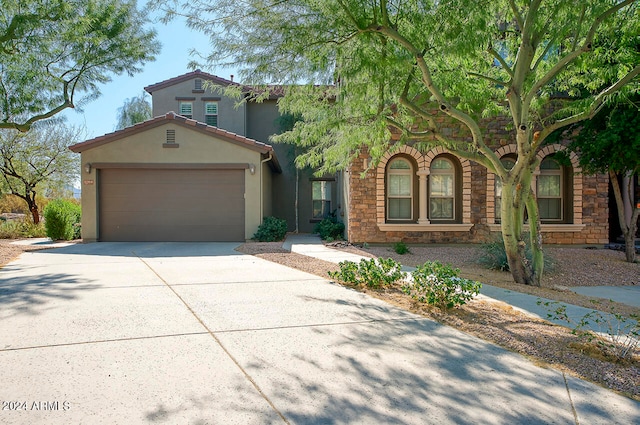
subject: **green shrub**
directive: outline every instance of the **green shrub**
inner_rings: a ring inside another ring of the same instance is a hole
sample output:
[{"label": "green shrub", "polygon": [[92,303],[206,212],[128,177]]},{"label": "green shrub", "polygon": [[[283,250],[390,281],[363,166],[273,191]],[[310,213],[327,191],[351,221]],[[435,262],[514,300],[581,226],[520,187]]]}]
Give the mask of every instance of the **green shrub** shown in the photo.
[{"label": "green shrub", "polygon": [[257,232],[253,235],[253,239],[263,242],[271,242],[284,240],[287,230],[287,225],[286,220],[271,216],[269,217],[265,217],[262,224],[258,228]]},{"label": "green shrub", "polygon": [[410,251],[407,245],[403,242],[399,242],[395,243],[393,248],[396,253],[400,255],[403,255],[409,253]]},{"label": "green shrub", "polygon": [[453,267],[449,264],[444,265],[439,262],[428,262],[417,267],[415,271],[411,274],[412,279],[401,287],[403,292],[419,302],[423,302],[440,308],[444,310],[462,305],[479,293],[481,286],[481,283],[459,277],[460,270]]},{"label": "green shrub", "polygon": [[339,263],[340,270],[336,272],[329,272],[329,276],[334,279],[344,283],[356,286],[365,286],[374,289],[390,286],[406,277],[406,273],[401,270],[401,265],[392,259],[386,259],[381,258],[377,259],[363,259],[358,263],[348,261],[344,261]]},{"label": "green shrub", "polygon": [[0,239],[13,239],[30,238],[45,237],[46,233],[44,225],[42,222],[36,225],[30,220],[26,218],[22,220],[2,220],[0,223]]},{"label": "green shrub", "polygon": [[[504,271],[510,271],[503,239],[502,235],[500,234],[495,236],[491,242],[484,243],[480,246],[481,254],[478,260],[479,263],[489,269]],[[545,270],[553,270],[554,264],[553,258],[545,251],[544,260],[544,264]],[[530,247],[528,235],[524,235],[524,240],[526,244],[525,253],[528,260],[532,262],[532,253]]]},{"label": "green shrub", "polygon": [[81,208],[77,203],[61,199],[57,199],[48,203],[43,212],[45,223],[46,235],[53,240],[71,240],[79,237],[80,229],[79,225],[81,218]]},{"label": "green shrub", "polygon": [[338,221],[334,214],[329,217],[324,219],[315,225],[313,232],[318,234],[323,240],[329,240],[342,239],[344,233],[345,227],[343,223]]}]

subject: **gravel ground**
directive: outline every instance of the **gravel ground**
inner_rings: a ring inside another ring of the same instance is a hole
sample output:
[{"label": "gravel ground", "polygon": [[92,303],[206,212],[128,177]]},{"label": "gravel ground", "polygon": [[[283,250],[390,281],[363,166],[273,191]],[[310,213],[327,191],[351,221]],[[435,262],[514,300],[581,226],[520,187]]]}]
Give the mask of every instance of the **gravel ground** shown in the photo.
[{"label": "gravel ground", "polygon": [[[361,287],[354,288],[390,303],[474,335],[526,356],[543,367],[551,367],[611,389],[632,398],[640,401],[640,349],[636,349],[630,360],[620,361],[606,356],[594,345],[586,343],[571,333],[569,329],[526,316],[504,303],[475,300],[464,306],[444,313],[434,308],[414,302],[396,288],[379,291],[373,291]],[[555,248],[549,249],[556,260],[556,270],[546,276],[541,289],[513,283],[509,273],[486,270],[477,264],[479,253],[476,247],[411,247],[411,253],[400,256],[387,247],[369,247],[365,249],[337,244],[340,249],[366,256],[392,257],[404,265],[414,266],[429,260],[451,263],[460,268],[462,276],[490,284],[564,302],[594,308],[588,298],[556,286],[570,286],[639,284],[640,264],[625,264],[623,254],[616,251]],[[251,242],[239,247],[239,251],[327,278],[327,271],[339,269],[336,264],[283,250],[280,243],[261,243]],[[620,304],[603,302],[604,309],[612,307],[622,314],[640,314],[640,309]]]}]

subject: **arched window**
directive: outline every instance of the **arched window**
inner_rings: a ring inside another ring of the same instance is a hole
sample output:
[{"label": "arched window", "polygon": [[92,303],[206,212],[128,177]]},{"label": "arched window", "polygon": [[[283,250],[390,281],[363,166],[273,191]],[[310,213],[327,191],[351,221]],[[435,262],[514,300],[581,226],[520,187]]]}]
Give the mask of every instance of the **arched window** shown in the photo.
[{"label": "arched window", "polygon": [[429,208],[430,212],[429,217],[432,220],[456,220],[456,215],[455,195],[456,193],[456,171],[453,162],[446,158],[436,158],[431,164],[429,191]]},{"label": "arched window", "polygon": [[407,159],[401,158],[391,160],[387,170],[387,216],[388,220],[413,220],[413,183],[414,177],[413,166]]},{"label": "arched window", "polygon": [[[495,217],[496,223],[499,223],[501,218],[501,205],[502,189],[502,185],[501,181],[497,175],[495,181]],[[500,161],[506,170],[511,170],[515,164],[516,159],[512,157],[503,157]]]},{"label": "arched window", "polygon": [[537,179],[537,188],[536,193],[539,209],[540,219],[544,221],[561,221],[565,219],[563,212],[564,211],[563,168],[556,160],[549,156],[540,163],[540,173]]}]

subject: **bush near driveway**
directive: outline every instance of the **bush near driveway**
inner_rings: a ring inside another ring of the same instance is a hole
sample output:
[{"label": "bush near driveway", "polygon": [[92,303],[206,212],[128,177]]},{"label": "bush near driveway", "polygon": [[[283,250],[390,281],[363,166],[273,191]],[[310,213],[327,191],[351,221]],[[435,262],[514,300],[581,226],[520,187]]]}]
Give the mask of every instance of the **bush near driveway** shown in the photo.
[{"label": "bush near driveway", "polygon": [[59,199],[50,202],[45,208],[43,213],[45,220],[45,227],[47,236],[53,240],[72,240],[80,237],[81,206],[74,202],[66,200]]}]

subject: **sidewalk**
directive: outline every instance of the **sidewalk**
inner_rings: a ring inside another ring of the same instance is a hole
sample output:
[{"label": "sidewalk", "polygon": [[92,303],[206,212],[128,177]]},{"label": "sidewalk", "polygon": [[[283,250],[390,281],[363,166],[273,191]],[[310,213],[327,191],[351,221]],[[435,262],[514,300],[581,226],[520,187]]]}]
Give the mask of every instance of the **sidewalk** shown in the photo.
[{"label": "sidewalk", "polygon": [[[553,307],[546,308],[543,304],[547,302],[554,302],[551,300],[513,291],[490,285],[483,282],[479,298],[484,299],[504,302],[510,305],[515,309],[535,318],[540,318],[562,326],[567,326],[567,322],[548,318],[548,314]],[[335,263],[346,260],[356,262],[367,257],[341,251],[325,246],[317,235],[309,234],[289,234],[282,247],[293,252]],[[598,297],[614,299],[624,303],[629,299],[629,289],[624,287],[599,287]],[[562,303],[567,306],[566,311],[569,318],[575,323],[579,322],[585,315],[594,310],[578,306]],[[596,332],[606,333],[606,329],[602,329],[595,324],[590,328]],[[403,267],[403,271],[413,271],[412,267]],[[617,321],[611,316],[612,324],[616,325]],[[542,305],[538,305],[539,300]]]}]

